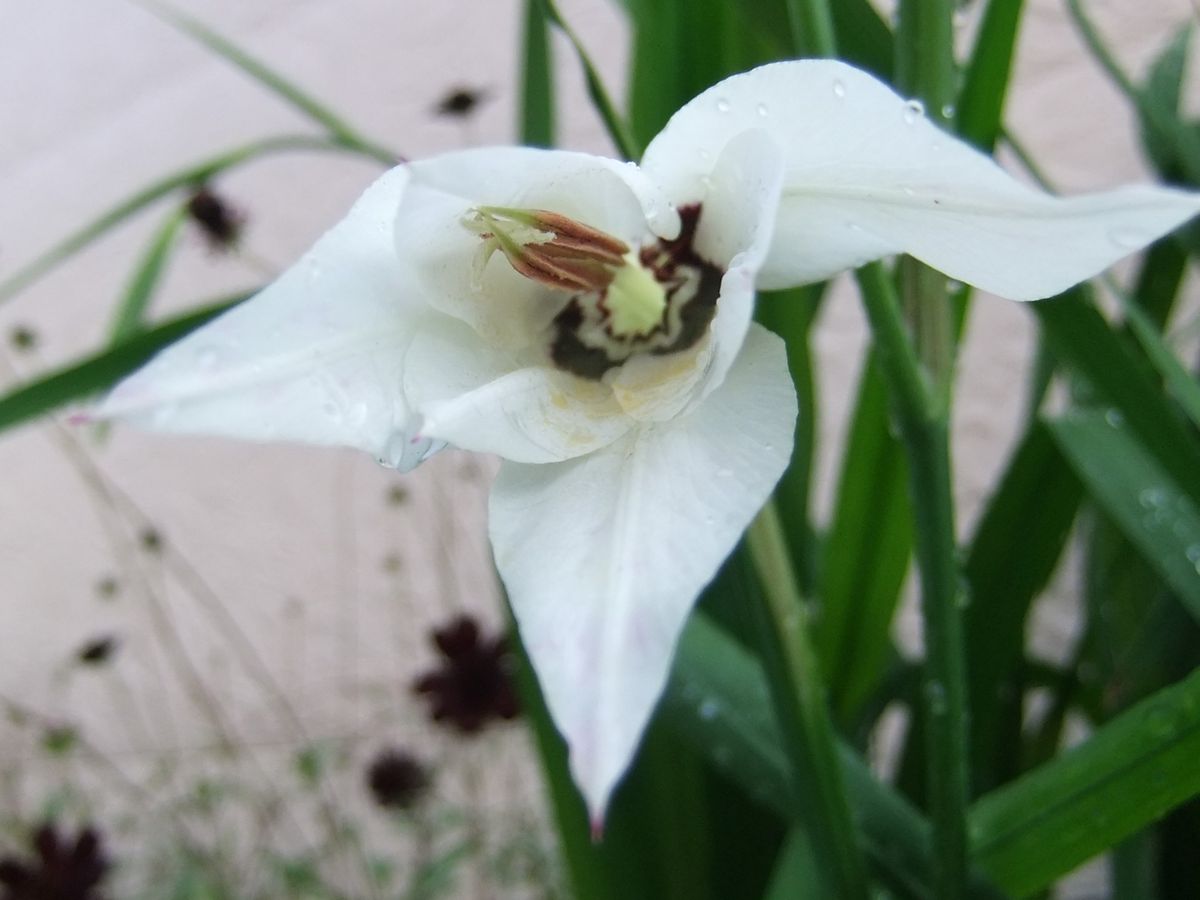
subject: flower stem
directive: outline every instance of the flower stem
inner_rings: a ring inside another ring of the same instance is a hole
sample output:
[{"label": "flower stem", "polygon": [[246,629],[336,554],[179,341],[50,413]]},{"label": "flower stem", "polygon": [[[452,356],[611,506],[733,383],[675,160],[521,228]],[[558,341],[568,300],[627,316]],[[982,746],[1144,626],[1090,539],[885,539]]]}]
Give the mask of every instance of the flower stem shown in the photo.
[{"label": "flower stem", "polygon": [[894,410],[909,461],[910,482],[916,525],[916,551],[919,563],[926,658],[924,681],[927,783],[937,865],[937,897],[950,900],[964,895],[967,866],[966,813],[969,789],[966,729],[967,716],[961,609],[962,592],[955,537],[949,441],[949,411],[941,395],[933,394],[904,326],[894,285],[884,268],[876,262],[859,271],[861,294],[892,395]]},{"label": "flower stem", "polygon": [[809,635],[809,613],[791,564],[786,540],[774,503],[768,503],[749,527],[746,538],[748,550],[760,577],[763,600],[761,617],[764,637],[764,662],[768,670],[774,703],[790,762],[797,803],[824,874],[827,894],[848,900],[865,900],[869,896],[862,854],[850,814],[818,660]]}]

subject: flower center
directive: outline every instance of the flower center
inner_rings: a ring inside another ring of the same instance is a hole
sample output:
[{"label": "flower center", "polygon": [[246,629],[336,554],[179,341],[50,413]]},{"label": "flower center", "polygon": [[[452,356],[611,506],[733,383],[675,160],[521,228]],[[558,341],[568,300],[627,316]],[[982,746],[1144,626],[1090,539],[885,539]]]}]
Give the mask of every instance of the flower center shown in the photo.
[{"label": "flower center", "polygon": [[672,241],[659,240],[635,250],[619,239],[570,218],[548,211],[480,206],[462,222],[483,239],[476,261],[477,278],[481,280],[484,267],[495,251],[502,252],[513,269],[521,275],[572,297],[553,321],[549,357],[558,368],[595,381],[637,353],[666,354],[687,350],[701,340],[714,315],[723,271],[696,256],[693,243],[701,208],[697,205],[679,210],[683,224],[679,237]]}]

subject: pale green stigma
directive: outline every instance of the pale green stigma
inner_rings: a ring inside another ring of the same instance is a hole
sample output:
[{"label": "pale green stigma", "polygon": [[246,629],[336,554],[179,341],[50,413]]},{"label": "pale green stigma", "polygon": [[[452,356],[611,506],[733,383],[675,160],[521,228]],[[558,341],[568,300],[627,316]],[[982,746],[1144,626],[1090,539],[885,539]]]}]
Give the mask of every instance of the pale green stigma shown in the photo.
[{"label": "pale green stigma", "polygon": [[636,254],[631,252],[624,257],[624,265],[617,267],[604,299],[604,304],[610,315],[610,328],[615,337],[645,336],[661,324],[667,304],[667,296],[664,287],[651,271],[641,265]]}]

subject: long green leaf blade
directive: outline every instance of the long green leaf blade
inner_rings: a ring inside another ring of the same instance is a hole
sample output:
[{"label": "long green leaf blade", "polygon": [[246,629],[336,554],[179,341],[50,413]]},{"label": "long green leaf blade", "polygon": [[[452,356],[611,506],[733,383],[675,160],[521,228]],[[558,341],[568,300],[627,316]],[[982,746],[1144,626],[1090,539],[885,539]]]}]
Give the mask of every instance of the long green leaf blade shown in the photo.
[{"label": "long green leaf blade", "polygon": [[549,35],[548,21],[541,0],[525,0],[524,20],[519,133],[523,144],[542,147],[553,147],[555,140],[554,87],[552,73],[552,57]]},{"label": "long green leaf blade", "polygon": [[997,883],[1017,896],[1027,896],[1048,886],[1080,864],[1124,839],[1200,792],[1200,674],[1198,669],[1177,685],[1166,688],[1102,727],[1086,742],[1017,781],[980,799],[972,808],[970,818],[975,860]]},{"label": "long green leaf blade", "polygon": [[1143,446],[1117,416],[1093,411],[1076,411],[1050,422],[1050,428],[1057,442],[1094,499],[1187,606],[1193,616],[1200,620],[1200,506]]},{"label": "long green leaf blade", "polygon": [[122,342],[43,376],[0,397],[0,431],[13,427],[109,387],[144,363],[160,349],[199,327],[253,293],[247,292],[196,309],[141,332]]},{"label": "long green leaf blade", "polygon": [[197,41],[241,70],[254,80],[281,98],[322,127],[331,135],[344,143],[389,165],[395,164],[398,160],[397,154],[365,138],[330,109],[313,98],[292,82],[196,19],[169,5],[158,0],[137,0],[141,5],[164,21]]},{"label": "long green leaf blade", "polygon": [[960,135],[982,149],[989,151],[994,147],[1002,126],[1003,109],[1009,83],[1019,24],[1024,0],[990,0],[983,18],[973,50],[968,56],[958,103],[956,126]]},{"label": "long green leaf blade", "polygon": [[181,208],[173,211],[156,232],[138,265],[118,306],[109,333],[110,343],[117,344],[141,330],[150,301],[160,281],[171,253],[175,246],[187,216],[186,211]]},{"label": "long green leaf blade", "polygon": [[200,184],[222,172],[268,154],[297,151],[359,152],[340,141],[323,136],[278,136],[255,141],[167,175],[139,190],[129,197],[118,203],[0,282],[0,303],[6,301],[51,271],[64,261],[83,249],[138,212],[173,192]]}]

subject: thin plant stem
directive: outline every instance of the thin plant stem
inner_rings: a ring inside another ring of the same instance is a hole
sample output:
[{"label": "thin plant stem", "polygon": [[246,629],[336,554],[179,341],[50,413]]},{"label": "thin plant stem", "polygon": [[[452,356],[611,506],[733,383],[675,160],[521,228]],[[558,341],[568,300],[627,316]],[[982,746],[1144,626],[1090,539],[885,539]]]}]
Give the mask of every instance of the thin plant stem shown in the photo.
[{"label": "thin plant stem", "polygon": [[1139,92],[1132,81],[1116,61],[1096,29],[1083,10],[1079,0],[1068,0],[1067,5],[1070,15],[1093,58],[1097,61],[1123,93],[1130,99],[1137,99]]},{"label": "thin plant stem", "polygon": [[859,271],[860,290],[892,396],[894,410],[908,458],[916,531],[916,551],[919,565],[926,659],[924,681],[926,758],[929,801],[936,861],[936,896],[944,900],[964,896],[967,867],[966,811],[969,794],[965,665],[963,648],[962,591],[955,536],[949,441],[949,412],[946,405],[932,394],[905,328],[893,283],[881,264],[875,263]]},{"label": "thin plant stem", "polygon": [[852,900],[866,900],[868,893],[865,866],[848,804],[819,664],[809,631],[809,612],[790,560],[786,538],[773,502],[765,505],[745,535],[749,552],[760,577],[765,658],[770,673],[773,699],[790,762],[795,795],[793,800],[801,809],[831,896]]}]

